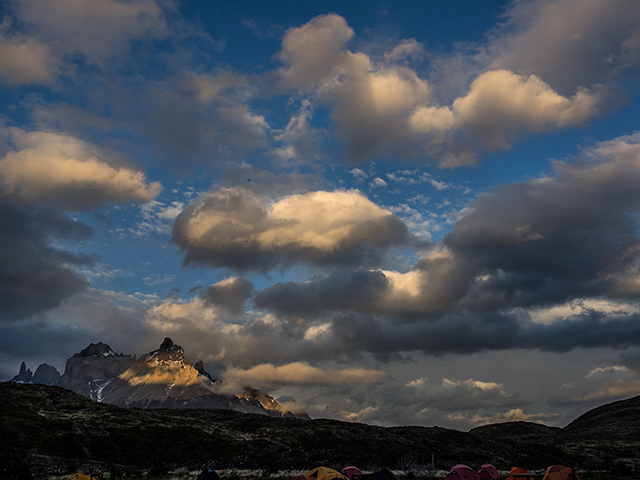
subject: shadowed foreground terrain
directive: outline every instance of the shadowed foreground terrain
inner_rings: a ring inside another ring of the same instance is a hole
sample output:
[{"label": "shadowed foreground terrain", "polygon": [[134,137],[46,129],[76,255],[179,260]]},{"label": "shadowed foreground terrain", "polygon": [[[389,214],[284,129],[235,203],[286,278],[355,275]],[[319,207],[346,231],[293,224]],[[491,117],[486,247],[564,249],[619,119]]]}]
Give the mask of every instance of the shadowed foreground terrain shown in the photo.
[{"label": "shadowed foreground terrain", "polygon": [[12,468],[55,474],[76,471],[81,464],[114,471],[135,471],[184,467],[195,470],[207,464],[220,468],[253,468],[267,473],[288,469],[305,469],[321,465],[340,468],[351,464],[370,470],[386,466],[397,467],[430,464],[433,453],[436,468],[447,469],[456,463],[479,464],[489,462],[502,469],[518,466],[533,469],[559,464],[582,467],[615,468],[620,462],[640,464],[640,397],[606,405],[588,412],[563,429],[524,422],[515,422],[485,426],[465,432],[436,427],[380,427],[329,420],[306,420],[269,417],[226,410],[148,410],[118,407],[95,402],[59,387],[10,383],[0,383],[0,458],[5,478]]}]

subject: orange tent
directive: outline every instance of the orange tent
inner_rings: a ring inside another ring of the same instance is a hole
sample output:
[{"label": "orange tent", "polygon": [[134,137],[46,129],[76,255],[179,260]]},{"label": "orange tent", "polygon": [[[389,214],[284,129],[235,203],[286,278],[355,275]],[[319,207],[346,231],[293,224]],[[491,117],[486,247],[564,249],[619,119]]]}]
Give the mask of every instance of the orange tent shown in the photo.
[{"label": "orange tent", "polygon": [[311,477],[317,480],[331,480],[335,479],[340,480],[347,480],[347,477],[342,474],[336,470],[325,467],[318,467],[306,473],[306,476]]},{"label": "orange tent", "polygon": [[542,480],[580,480],[571,467],[564,466],[558,465],[554,465],[547,468],[545,475]]},{"label": "orange tent", "polygon": [[510,469],[509,476],[504,480],[533,480],[533,478],[531,477],[519,477],[516,479],[517,478],[512,475],[517,474],[526,474],[530,473],[527,469],[519,467],[514,467]]},{"label": "orange tent", "polygon": [[73,475],[72,480],[95,480],[95,478],[91,477],[88,476],[81,473],[77,473]]}]

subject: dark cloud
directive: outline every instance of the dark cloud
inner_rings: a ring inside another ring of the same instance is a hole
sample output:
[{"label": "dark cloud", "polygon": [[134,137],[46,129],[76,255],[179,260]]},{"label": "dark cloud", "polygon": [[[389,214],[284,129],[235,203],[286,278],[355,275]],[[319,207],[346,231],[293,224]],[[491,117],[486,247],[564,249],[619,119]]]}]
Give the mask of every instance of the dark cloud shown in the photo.
[{"label": "dark cloud", "polygon": [[590,1],[588,5],[579,0],[554,0],[512,2],[505,16],[507,20],[494,31],[486,50],[494,68],[507,68],[513,71],[536,74],[555,88],[568,93],[578,88],[607,81],[628,67],[637,65],[637,27],[640,23],[640,5],[633,0],[622,0],[613,4],[605,0]]},{"label": "dark cloud", "polygon": [[252,296],[254,288],[253,284],[250,280],[240,277],[235,277],[223,281],[210,286],[200,292],[200,298],[208,305],[213,305],[236,315],[241,314],[244,310],[246,301]]},{"label": "dark cloud", "polygon": [[534,323],[516,314],[495,313],[485,314],[466,311],[447,314],[428,322],[399,324],[384,318],[362,314],[336,315],[331,325],[331,340],[337,343],[343,352],[368,352],[381,361],[397,360],[402,352],[420,351],[428,355],[467,354],[491,350],[535,349],[548,352],[561,353],[580,348],[592,348],[607,347],[620,349],[640,346],[640,315],[614,317],[594,312],[547,324]]},{"label": "dark cloud", "polygon": [[324,310],[371,312],[405,316],[407,321],[430,321],[450,312],[467,310],[484,315],[516,308],[543,308],[567,303],[576,298],[601,298],[637,300],[640,296],[637,279],[640,272],[640,239],[637,233],[637,210],[640,205],[640,134],[599,144],[571,162],[555,162],[556,176],[498,187],[479,196],[459,218],[441,246],[432,250],[418,261],[410,273],[385,272],[342,271],[301,283],[276,284],[257,294],[256,305],[282,313],[293,314]]},{"label": "dark cloud", "polygon": [[300,315],[317,314],[324,311],[343,310],[356,306],[365,311],[368,305],[373,305],[378,296],[389,287],[389,282],[386,276],[380,271],[352,270],[341,269],[308,282],[282,282],[266,288],[259,292],[254,299],[254,304],[259,308],[263,308],[285,315]]},{"label": "dark cloud", "polygon": [[57,306],[65,298],[86,288],[89,283],[88,279],[78,274],[70,265],[83,266],[95,266],[96,257],[74,253],[51,246],[52,241],[81,241],[91,236],[91,229],[86,225],[43,207],[20,208],[8,198],[0,198],[0,319],[13,320],[30,316]]}]

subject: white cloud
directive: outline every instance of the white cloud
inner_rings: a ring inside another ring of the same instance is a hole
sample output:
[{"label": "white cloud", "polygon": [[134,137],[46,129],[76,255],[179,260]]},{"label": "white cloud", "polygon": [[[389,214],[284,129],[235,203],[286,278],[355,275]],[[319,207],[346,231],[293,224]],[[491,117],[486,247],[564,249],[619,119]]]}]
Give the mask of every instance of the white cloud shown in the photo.
[{"label": "white cloud", "polygon": [[28,202],[45,201],[58,201],[72,208],[83,209],[100,206],[106,203],[127,201],[148,202],[157,196],[162,189],[159,182],[147,183],[145,174],[127,167],[113,166],[109,161],[110,154],[95,146],[68,135],[43,132],[25,132],[19,129],[13,128],[8,131],[17,150],[9,151],[0,161],[0,184],[4,194],[16,194]]},{"label": "white cloud", "polygon": [[172,240],[187,252],[186,261],[246,269],[257,269],[302,261],[317,263],[340,263],[353,261],[366,250],[369,259],[379,248],[381,253],[392,245],[408,241],[406,226],[392,213],[375,205],[357,190],[318,191],[287,196],[271,202],[242,187],[222,189],[203,195],[177,218]]}]

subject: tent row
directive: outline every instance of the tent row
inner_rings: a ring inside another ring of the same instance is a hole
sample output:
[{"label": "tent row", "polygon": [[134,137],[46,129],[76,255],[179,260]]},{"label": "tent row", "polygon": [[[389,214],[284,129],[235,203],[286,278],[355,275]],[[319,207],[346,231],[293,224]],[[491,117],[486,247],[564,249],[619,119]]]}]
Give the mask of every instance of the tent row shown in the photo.
[{"label": "tent row", "polygon": [[[509,475],[505,480],[580,480],[574,470],[570,467],[558,465],[554,465],[547,468],[544,475],[534,474],[523,468],[519,467],[513,467],[510,471]],[[466,465],[460,464],[453,467],[444,480],[496,480],[500,478],[500,474],[494,466],[489,464],[482,465],[478,471],[477,471]]]},{"label": "tent row", "polygon": [[[388,468],[372,473],[365,474],[356,467],[350,466],[343,468],[341,472],[325,467],[317,467],[303,475],[297,476],[290,480],[399,480]],[[547,468],[544,475],[534,474],[523,468],[519,467],[512,468],[506,480],[580,480],[572,468],[559,465],[554,465]],[[499,480],[500,475],[496,467],[490,464],[484,464],[476,471],[467,465],[459,464],[452,468],[444,480]]]},{"label": "tent row", "polygon": [[[386,468],[373,473],[364,473],[354,466],[348,466],[339,471],[325,467],[316,467],[305,474],[294,477],[290,480],[399,480],[390,469]],[[558,465],[547,467],[544,476],[532,473],[522,467],[513,467],[505,480],[580,480],[572,468]],[[459,464],[452,468],[444,480],[496,480],[500,478],[498,470],[492,464],[484,464],[476,471],[467,465]],[[220,480],[218,474],[210,468],[205,468],[202,473],[198,476],[198,480]],[[77,472],[71,480],[96,480]]]}]

